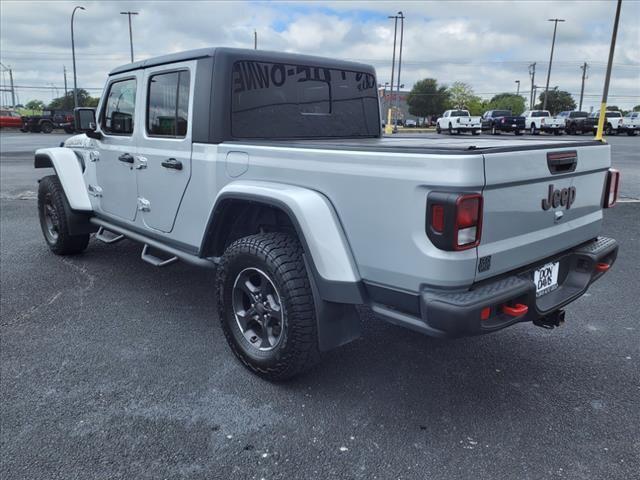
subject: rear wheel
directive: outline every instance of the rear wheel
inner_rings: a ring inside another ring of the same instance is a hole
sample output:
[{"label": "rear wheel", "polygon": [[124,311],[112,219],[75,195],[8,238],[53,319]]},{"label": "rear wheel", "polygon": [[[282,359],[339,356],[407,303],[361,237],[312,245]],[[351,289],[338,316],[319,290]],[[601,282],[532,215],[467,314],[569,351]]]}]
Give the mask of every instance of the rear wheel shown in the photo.
[{"label": "rear wheel", "polygon": [[634,130],[631,130],[627,132],[628,136],[634,136],[638,133]]},{"label": "rear wheel", "polygon": [[443,133],[442,132],[442,130],[439,124],[436,124],[436,132],[439,134]]},{"label": "rear wheel", "polygon": [[605,134],[607,135],[611,135],[612,133],[612,126],[611,124],[607,124],[605,128]]},{"label": "rear wheel", "polygon": [[492,125],[491,130],[491,134],[493,135],[497,135],[498,133],[497,129],[495,125]]},{"label": "rear wheel", "polygon": [[453,135],[453,130],[452,125],[450,122],[448,125],[448,131],[449,135]]},{"label": "rear wheel", "polygon": [[301,247],[297,239],[289,234],[276,232],[259,234],[241,238],[230,245],[225,252],[218,267],[217,277],[218,313],[224,334],[233,352],[249,370],[270,380],[284,380],[302,372],[312,366],[319,359],[314,301]]},{"label": "rear wheel", "polygon": [[38,191],[38,207],[40,224],[45,240],[51,251],[58,255],[67,255],[80,253],[86,249],[89,241],[89,234],[71,235],[68,229],[68,222],[65,207],[67,201],[62,187],[57,176],[54,175],[45,177],[40,181]]},{"label": "rear wheel", "polygon": [[536,127],[535,123],[532,123],[530,127],[530,131],[531,135],[537,135],[538,133],[538,131]]},{"label": "rear wheel", "polygon": [[522,131],[518,129],[517,129],[514,131],[515,135],[519,136],[522,135]]},{"label": "rear wheel", "polygon": [[41,125],[40,129],[42,133],[50,134],[53,130],[53,126],[52,123],[48,122],[43,122]]}]

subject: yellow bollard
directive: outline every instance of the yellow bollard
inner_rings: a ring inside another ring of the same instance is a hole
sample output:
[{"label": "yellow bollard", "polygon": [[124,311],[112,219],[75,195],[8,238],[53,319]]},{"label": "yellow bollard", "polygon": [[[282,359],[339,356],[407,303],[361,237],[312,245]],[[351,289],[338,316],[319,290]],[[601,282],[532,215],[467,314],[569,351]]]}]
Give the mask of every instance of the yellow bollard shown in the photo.
[{"label": "yellow bollard", "polygon": [[392,134],[393,132],[393,126],[391,123],[391,108],[388,109],[387,121],[385,127],[385,134]]},{"label": "yellow bollard", "polygon": [[595,138],[595,140],[600,141],[606,144],[606,142],[603,138],[604,125],[606,118],[606,102],[602,102],[601,105],[599,117],[598,126]]}]

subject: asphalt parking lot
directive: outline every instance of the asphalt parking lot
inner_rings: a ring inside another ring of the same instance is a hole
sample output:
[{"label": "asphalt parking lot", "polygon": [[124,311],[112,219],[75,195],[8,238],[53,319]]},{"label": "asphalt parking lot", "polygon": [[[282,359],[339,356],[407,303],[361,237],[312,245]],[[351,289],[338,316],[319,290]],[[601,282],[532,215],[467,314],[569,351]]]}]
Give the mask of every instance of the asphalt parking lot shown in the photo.
[{"label": "asphalt parking lot", "polygon": [[434,340],[385,323],[363,311],[364,337],[331,353],[310,373],[285,384],[270,384],[250,374],[232,357],[216,320],[212,274],[181,263],[161,270],[139,261],[140,246],[127,240],[111,246],[93,240],[83,256],[60,258],[50,253],[41,237],[35,202],[36,180],[46,172],[32,170],[33,146],[56,145],[67,135],[0,134],[0,273],[1,277],[0,478],[13,479],[176,479],[299,479],[303,478],[378,479],[632,479],[640,472],[640,331],[638,295],[640,220],[640,191],[640,137],[610,137],[615,165],[623,174],[622,195],[627,201],[606,212],[603,233],[620,241],[620,253],[614,269],[567,309],[567,324],[553,332],[522,324],[489,336],[456,340]]}]

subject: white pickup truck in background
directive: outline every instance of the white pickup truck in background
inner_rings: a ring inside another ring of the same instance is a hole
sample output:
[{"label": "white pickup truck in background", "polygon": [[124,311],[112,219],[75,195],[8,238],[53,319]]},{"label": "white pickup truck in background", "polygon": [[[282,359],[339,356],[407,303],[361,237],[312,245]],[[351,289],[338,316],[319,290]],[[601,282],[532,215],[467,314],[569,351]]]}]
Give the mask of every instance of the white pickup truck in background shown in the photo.
[{"label": "white pickup truck in background", "polygon": [[525,118],[525,124],[532,135],[536,135],[541,132],[552,133],[556,135],[562,135],[564,132],[566,120],[560,117],[552,117],[550,112],[546,110],[531,110],[523,112],[521,116]]},{"label": "white pickup truck in background", "polygon": [[623,117],[621,125],[619,127],[620,132],[626,132],[630,136],[635,136],[640,129],[640,112],[630,112],[624,117]]},{"label": "white pickup truck in background", "polygon": [[468,110],[447,110],[436,122],[436,131],[440,134],[444,130],[448,131],[449,134],[459,133],[469,131],[474,135],[478,135],[481,131],[481,116],[471,116]]}]

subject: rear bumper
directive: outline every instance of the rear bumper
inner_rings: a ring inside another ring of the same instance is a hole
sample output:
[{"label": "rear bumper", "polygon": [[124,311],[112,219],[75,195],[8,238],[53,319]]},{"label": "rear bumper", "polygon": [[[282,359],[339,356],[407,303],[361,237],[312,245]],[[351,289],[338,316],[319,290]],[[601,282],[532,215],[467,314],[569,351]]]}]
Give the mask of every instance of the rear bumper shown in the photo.
[{"label": "rear bumper", "polygon": [[457,126],[451,127],[455,130],[462,131],[460,132],[471,131],[478,131],[482,130],[480,125],[473,126],[475,125],[463,125],[461,126]]},{"label": "rear bumper", "polygon": [[[461,337],[489,333],[520,322],[544,323],[548,319],[555,317],[561,308],[583,295],[594,281],[600,278],[616,260],[619,244],[613,239],[602,237],[501,277],[480,282],[467,291],[447,291],[425,288],[420,294],[417,304],[419,311],[413,312],[375,303],[371,306],[375,313],[391,322],[435,337]],[[533,278],[533,272],[545,263],[560,261],[557,289],[538,298]],[[519,315],[504,313],[504,306],[525,305],[527,311]],[[489,317],[482,321],[481,312],[488,307],[490,311]],[[605,264],[609,267],[597,269],[597,264]],[[404,298],[400,305],[410,305]]]}]

